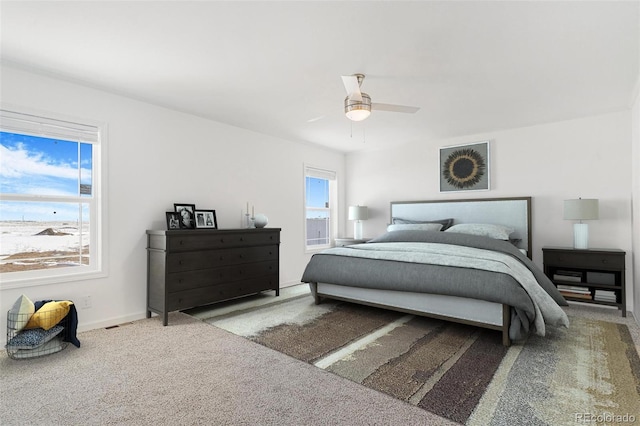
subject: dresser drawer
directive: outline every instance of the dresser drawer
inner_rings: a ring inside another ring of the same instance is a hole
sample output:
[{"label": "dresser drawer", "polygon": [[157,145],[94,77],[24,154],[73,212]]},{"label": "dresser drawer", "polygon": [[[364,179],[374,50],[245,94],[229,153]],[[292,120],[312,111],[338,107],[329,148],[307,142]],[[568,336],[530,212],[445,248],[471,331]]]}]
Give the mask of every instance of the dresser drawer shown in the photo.
[{"label": "dresser drawer", "polygon": [[545,266],[550,266],[582,268],[611,270],[623,270],[625,266],[625,260],[624,253],[590,252],[586,251],[582,252],[544,251],[544,259],[543,261]]},{"label": "dresser drawer", "polygon": [[166,243],[168,251],[179,251],[239,247],[256,245],[275,244],[279,244],[279,231],[264,230],[257,232],[214,232],[198,235],[197,231],[188,234],[174,235],[167,235],[167,239]]},{"label": "dresser drawer", "polygon": [[173,293],[195,288],[219,285],[223,283],[227,283],[245,280],[275,274],[278,270],[278,261],[265,261],[255,263],[227,266],[209,269],[172,273],[167,275],[167,292]]},{"label": "dresser drawer", "polygon": [[207,269],[229,265],[258,262],[262,261],[278,259],[278,245],[271,246],[259,246],[212,250],[205,250],[193,252],[178,252],[167,254],[167,271],[169,274],[177,272]]},{"label": "dresser drawer", "polygon": [[167,303],[167,310],[170,311],[185,309],[231,299],[256,293],[266,290],[277,290],[279,278],[278,274],[274,274],[263,277],[254,278],[232,283],[226,283],[215,286],[203,287],[181,291],[172,294]]}]

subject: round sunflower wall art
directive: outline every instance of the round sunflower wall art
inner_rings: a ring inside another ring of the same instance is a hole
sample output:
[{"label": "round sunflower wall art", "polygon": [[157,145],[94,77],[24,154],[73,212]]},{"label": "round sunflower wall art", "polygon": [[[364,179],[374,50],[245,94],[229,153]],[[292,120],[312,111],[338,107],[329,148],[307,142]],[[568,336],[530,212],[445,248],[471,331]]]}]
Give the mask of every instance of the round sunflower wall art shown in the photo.
[{"label": "round sunflower wall art", "polygon": [[489,190],[489,141],[466,145],[442,148],[440,150],[440,192],[478,190]]}]

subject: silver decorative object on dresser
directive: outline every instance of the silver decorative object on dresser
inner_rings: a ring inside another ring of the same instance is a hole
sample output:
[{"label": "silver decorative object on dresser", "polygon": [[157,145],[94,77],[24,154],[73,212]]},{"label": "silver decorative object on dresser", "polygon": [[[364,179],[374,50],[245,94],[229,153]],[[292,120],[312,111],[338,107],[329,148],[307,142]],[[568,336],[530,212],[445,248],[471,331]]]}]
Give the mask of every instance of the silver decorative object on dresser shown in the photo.
[{"label": "silver decorative object on dresser", "polygon": [[268,290],[275,290],[275,295],[279,296],[279,254],[280,228],[254,228],[250,229],[204,230],[147,230],[148,245],[147,300],[147,318],[153,312],[163,316],[163,325],[168,325],[168,313],[172,311],[186,309],[245,296]]},{"label": "silver decorative object on dresser", "polygon": [[257,228],[264,228],[268,223],[268,217],[265,215],[260,213],[254,216],[254,226]]}]

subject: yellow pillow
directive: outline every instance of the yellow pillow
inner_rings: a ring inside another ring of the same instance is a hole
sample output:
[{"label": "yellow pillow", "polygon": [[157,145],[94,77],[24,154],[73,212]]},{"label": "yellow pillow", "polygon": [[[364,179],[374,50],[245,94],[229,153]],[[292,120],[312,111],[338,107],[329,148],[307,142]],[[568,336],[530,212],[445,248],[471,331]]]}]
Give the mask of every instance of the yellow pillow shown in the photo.
[{"label": "yellow pillow", "polygon": [[73,302],[69,301],[52,301],[45,304],[33,314],[24,329],[30,329],[39,327],[48,330],[58,324],[68,313]]}]

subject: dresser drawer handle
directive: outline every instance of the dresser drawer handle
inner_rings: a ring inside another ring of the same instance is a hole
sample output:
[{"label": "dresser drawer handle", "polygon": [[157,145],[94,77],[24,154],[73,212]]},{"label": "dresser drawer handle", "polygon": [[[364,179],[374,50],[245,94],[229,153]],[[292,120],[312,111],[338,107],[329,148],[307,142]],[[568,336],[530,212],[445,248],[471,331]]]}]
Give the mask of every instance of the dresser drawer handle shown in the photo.
[{"label": "dresser drawer handle", "polygon": [[608,263],[607,259],[602,259],[602,263],[606,264],[607,263]]},{"label": "dresser drawer handle", "polygon": [[222,237],[220,240],[221,243],[224,243],[224,239]]},{"label": "dresser drawer handle", "polygon": [[245,240],[244,239],[243,237],[240,237],[240,240],[241,242]]},{"label": "dresser drawer handle", "polygon": [[224,256],[220,256],[220,259],[221,261],[224,260]]},{"label": "dresser drawer handle", "polygon": [[179,242],[179,245],[183,245],[184,243],[183,239],[182,241],[181,239]]},{"label": "dresser drawer handle", "polygon": [[179,260],[178,264],[181,265],[183,265],[183,260]]}]

